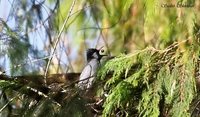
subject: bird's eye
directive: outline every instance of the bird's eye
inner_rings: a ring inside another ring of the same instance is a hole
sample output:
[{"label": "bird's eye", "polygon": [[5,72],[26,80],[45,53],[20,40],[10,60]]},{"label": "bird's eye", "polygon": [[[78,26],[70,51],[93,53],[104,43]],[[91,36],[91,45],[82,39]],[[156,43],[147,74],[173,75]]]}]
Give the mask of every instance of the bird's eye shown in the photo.
[{"label": "bird's eye", "polygon": [[101,49],[99,52],[100,55],[105,55],[106,54],[104,49]]}]

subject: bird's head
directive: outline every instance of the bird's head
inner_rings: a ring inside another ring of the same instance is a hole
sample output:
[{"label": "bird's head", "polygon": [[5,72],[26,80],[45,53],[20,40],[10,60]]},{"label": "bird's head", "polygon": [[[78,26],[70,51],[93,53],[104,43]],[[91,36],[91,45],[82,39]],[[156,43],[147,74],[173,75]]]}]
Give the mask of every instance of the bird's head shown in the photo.
[{"label": "bird's head", "polygon": [[103,56],[107,56],[104,49],[102,48],[99,49],[91,48],[87,50],[87,59],[88,63],[91,59],[97,59],[99,62]]}]

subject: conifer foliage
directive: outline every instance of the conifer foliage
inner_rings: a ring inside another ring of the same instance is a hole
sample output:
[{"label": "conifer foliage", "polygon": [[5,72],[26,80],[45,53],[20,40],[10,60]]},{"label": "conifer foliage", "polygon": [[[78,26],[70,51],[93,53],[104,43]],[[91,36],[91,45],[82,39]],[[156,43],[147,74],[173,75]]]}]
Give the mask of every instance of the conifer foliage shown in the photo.
[{"label": "conifer foliage", "polygon": [[[86,117],[100,116],[107,117],[200,117],[200,100],[199,96],[200,82],[200,19],[199,15],[200,7],[200,2],[196,0],[179,0],[179,4],[188,4],[192,6],[183,6],[179,8],[175,5],[175,1],[164,0],[160,1],[156,0],[57,0],[46,0],[42,1],[34,0],[13,0],[12,4],[10,0],[8,1],[11,7],[7,20],[0,18],[0,43],[7,44],[0,53],[0,62],[6,60],[4,65],[6,70],[2,71],[0,65],[0,117]],[[105,62],[98,70],[97,76],[93,87],[86,92],[80,90],[77,86],[78,80],[80,74],[73,71],[81,71],[81,66],[84,62],[84,53],[86,48],[90,48],[94,41],[98,47],[102,42],[105,47],[115,57]],[[14,22],[16,25],[9,25]]]},{"label": "conifer foliage", "polygon": [[197,69],[200,69],[196,65],[199,58],[199,45],[193,40],[186,40],[179,43],[175,43],[163,50],[157,50],[153,48],[148,48],[129,55],[122,55],[106,63],[103,67],[99,72],[99,76],[101,80],[106,80],[106,74],[111,73],[114,75],[106,82],[105,86],[108,91],[108,96],[104,104],[103,116],[114,116],[118,114],[121,116],[133,116],[150,117],[167,116],[176,117],[191,116],[190,105],[197,94],[195,79],[195,73]]}]

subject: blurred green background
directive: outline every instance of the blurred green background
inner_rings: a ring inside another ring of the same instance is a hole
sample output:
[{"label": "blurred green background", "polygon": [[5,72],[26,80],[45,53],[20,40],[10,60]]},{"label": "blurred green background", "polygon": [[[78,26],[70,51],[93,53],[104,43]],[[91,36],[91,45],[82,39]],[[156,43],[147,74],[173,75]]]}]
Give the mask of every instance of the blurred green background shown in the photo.
[{"label": "blurred green background", "polygon": [[38,74],[43,74],[50,54],[55,43],[56,38],[64,22],[68,15],[70,8],[72,7],[71,14],[63,32],[56,50],[56,56],[53,57],[50,68],[50,73],[76,72],[80,72],[85,63],[85,52],[87,48],[99,48],[103,46],[108,50],[110,54],[115,56],[121,53],[132,53],[137,50],[143,49],[147,47],[154,47],[158,49],[163,49],[175,42],[179,42],[183,40],[193,38],[194,23],[199,23],[200,19],[198,14],[200,9],[200,1],[196,0],[145,0],[76,0],[75,4],[72,6],[73,0],[22,0],[0,0],[1,9],[0,42],[1,46],[0,63],[1,67],[7,71],[7,74],[17,75],[37,73]]}]

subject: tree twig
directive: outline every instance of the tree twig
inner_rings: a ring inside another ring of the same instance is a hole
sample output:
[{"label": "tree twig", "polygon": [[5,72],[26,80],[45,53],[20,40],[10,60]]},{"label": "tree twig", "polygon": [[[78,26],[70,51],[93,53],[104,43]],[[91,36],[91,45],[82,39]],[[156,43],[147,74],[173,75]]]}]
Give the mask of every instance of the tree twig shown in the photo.
[{"label": "tree twig", "polygon": [[12,98],[0,109],[0,113],[2,113],[2,112],[9,104],[10,103],[16,98],[20,95],[18,93],[18,95]]},{"label": "tree twig", "polygon": [[57,38],[56,39],[55,46],[54,44],[53,50],[50,56],[50,58],[47,64],[47,66],[45,72],[45,76],[44,74],[45,81],[44,81],[46,86],[47,82],[47,80],[46,82],[49,67],[55,52],[57,46],[60,39],[60,37],[65,27],[65,26],[69,19],[71,15],[73,9],[75,5],[76,0],[73,0],[72,4],[68,13],[68,15],[65,20],[63,25],[62,26]]}]

